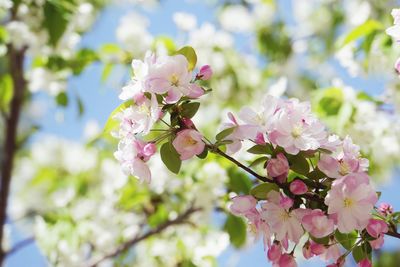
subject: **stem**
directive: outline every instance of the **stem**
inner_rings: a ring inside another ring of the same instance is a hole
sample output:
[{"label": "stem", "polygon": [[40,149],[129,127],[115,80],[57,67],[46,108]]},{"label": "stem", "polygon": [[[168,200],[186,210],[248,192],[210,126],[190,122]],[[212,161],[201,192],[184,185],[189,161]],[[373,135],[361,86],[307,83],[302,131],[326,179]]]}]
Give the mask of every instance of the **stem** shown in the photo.
[{"label": "stem", "polygon": [[99,259],[96,259],[87,265],[89,267],[94,267],[102,262],[107,259],[116,257],[122,253],[126,251],[139,242],[144,240],[152,236],[160,233],[170,226],[177,225],[185,223],[185,220],[188,219],[191,214],[195,212],[200,210],[200,208],[195,208],[192,206],[183,213],[173,220],[170,220],[160,225],[156,229],[151,230],[144,234],[127,241],[118,247],[115,251],[104,256]]},{"label": "stem", "polygon": [[[6,223],[8,198],[15,153],[17,149],[17,128],[20,116],[26,84],[23,73],[23,67],[25,50],[15,50],[10,44],[8,47],[8,60],[10,72],[14,87],[14,93],[10,105],[10,113],[6,120],[5,127],[3,151],[3,156],[1,164],[1,175],[0,198],[0,243],[1,245],[4,237],[4,224]],[[0,267],[2,264],[6,254],[3,248],[0,245]]]}]

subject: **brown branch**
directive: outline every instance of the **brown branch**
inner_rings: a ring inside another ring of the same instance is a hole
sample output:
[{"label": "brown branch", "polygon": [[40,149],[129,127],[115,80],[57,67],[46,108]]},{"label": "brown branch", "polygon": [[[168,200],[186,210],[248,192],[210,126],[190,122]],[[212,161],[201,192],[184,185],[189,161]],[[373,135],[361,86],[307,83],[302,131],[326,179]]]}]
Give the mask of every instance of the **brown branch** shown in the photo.
[{"label": "brown branch", "polygon": [[177,225],[185,223],[192,213],[196,212],[200,210],[200,208],[195,208],[192,206],[183,213],[173,220],[166,221],[166,222],[160,225],[154,229],[150,230],[146,233],[129,240],[121,245],[114,251],[108,254],[103,256],[99,259],[96,259],[87,265],[89,267],[95,267],[103,261],[107,259],[113,258],[117,256],[126,251],[141,241],[158,234],[162,232],[169,227],[173,225]]},{"label": "brown branch", "polygon": [[[4,224],[6,223],[8,198],[15,153],[17,149],[17,128],[20,116],[26,84],[24,77],[23,68],[25,50],[17,50],[9,44],[8,49],[8,58],[9,68],[13,83],[13,97],[10,103],[10,111],[5,123],[5,128],[3,150],[2,152],[3,156],[1,164],[1,169],[0,200],[0,245],[4,236]],[[6,254],[3,248],[0,246],[0,267],[2,264]]]}]

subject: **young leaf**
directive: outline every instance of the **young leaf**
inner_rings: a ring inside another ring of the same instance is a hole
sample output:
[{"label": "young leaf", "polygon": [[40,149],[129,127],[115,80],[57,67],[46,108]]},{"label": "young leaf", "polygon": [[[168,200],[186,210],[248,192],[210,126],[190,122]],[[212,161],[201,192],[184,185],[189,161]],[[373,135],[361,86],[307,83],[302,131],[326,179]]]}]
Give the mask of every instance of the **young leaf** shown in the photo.
[{"label": "young leaf", "polygon": [[232,128],[228,128],[223,130],[219,133],[216,136],[216,140],[218,141],[222,140],[231,134],[232,134],[235,129],[235,127],[230,127]]},{"label": "young leaf", "polygon": [[383,25],[379,22],[375,20],[368,20],[362,24],[354,29],[348,34],[346,36],[341,44],[340,48],[341,47],[345,46],[347,44],[360,38],[368,35],[374,32],[374,31],[382,29]]},{"label": "young leaf", "polygon": [[196,102],[191,102],[189,103],[185,103],[181,105],[182,109],[182,113],[181,111],[182,116],[186,118],[190,118],[194,117],[194,116],[197,112],[200,106],[200,103]]},{"label": "young leaf", "polygon": [[308,176],[306,175],[309,173],[310,169],[307,159],[303,156],[299,154],[297,155],[292,157],[291,156],[289,160],[290,162],[290,168],[295,172],[304,175]]},{"label": "young leaf", "polygon": [[271,154],[271,152],[272,152],[268,146],[264,145],[254,145],[254,146],[247,150],[247,152],[254,154]]},{"label": "young leaf", "polygon": [[163,162],[170,171],[176,174],[178,174],[181,166],[181,161],[179,155],[173,146],[171,142],[168,142],[163,144],[160,150],[160,152],[161,158]]},{"label": "young leaf", "polygon": [[229,182],[228,185],[228,190],[234,192],[238,194],[248,194],[252,186],[252,182],[247,174],[234,168],[229,168],[228,171]]},{"label": "young leaf", "polygon": [[247,227],[245,223],[242,218],[231,215],[228,215],[227,219],[224,226],[224,230],[228,232],[230,239],[231,244],[235,247],[238,248],[242,246],[245,243],[246,239]]},{"label": "young leaf", "polygon": [[270,191],[274,190],[275,191],[279,191],[279,187],[275,184],[271,183],[263,183],[254,187],[250,190],[250,194],[256,198],[259,199],[264,199],[264,201],[267,197],[267,195]]},{"label": "young leaf", "polygon": [[268,160],[268,157],[262,156],[264,157],[260,157],[256,159],[252,162],[250,163],[249,167],[253,167],[259,164],[264,163]]},{"label": "young leaf", "polygon": [[195,68],[197,61],[197,56],[194,49],[193,48],[189,46],[185,46],[176,52],[175,54],[180,54],[186,57],[187,60],[189,64],[188,66],[188,70],[191,71]]},{"label": "young leaf", "polygon": [[56,101],[59,106],[61,106],[66,107],[68,104],[68,97],[66,93],[64,92],[59,93],[56,97]]},{"label": "young leaf", "polygon": [[345,249],[350,250],[355,243],[358,236],[357,232],[355,231],[353,231],[349,233],[342,233],[338,231],[340,230],[336,230],[335,233],[335,237],[337,240]]},{"label": "young leaf", "polygon": [[44,27],[47,31],[49,35],[49,41],[52,46],[56,46],[58,42],[64,33],[67,27],[68,23],[68,15],[71,14],[71,11],[58,4],[54,1],[46,1],[43,9],[45,18],[43,24]]},{"label": "young leaf", "polygon": [[7,109],[10,101],[12,100],[14,90],[13,89],[13,82],[11,76],[8,74],[7,74],[0,77],[0,110],[4,110],[3,111]]},{"label": "young leaf", "polygon": [[197,157],[201,159],[205,159],[207,157],[208,153],[208,149],[206,147],[201,154],[197,155]]}]

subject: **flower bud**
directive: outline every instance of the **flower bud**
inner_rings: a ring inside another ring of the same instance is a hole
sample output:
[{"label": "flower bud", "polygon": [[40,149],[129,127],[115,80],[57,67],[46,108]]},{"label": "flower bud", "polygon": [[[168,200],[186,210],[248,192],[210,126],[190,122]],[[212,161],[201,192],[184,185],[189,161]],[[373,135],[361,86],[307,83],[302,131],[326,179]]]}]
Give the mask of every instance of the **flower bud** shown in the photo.
[{"label": "flower bud", "polygon": [[372,237],[377,238],[383,233],[386,233],[388,230],[388,225],[382,220],[374,219],[370,219],[366,228],[367,231]]},{"label": "flower bud", "polygon": [[298,179],[296,179],[291,183],[289,188],[291,192],[295,195],[301,195],[307,192],[308,190],[308,189],[305,183],[302,181]]},{"label": "flower bud", "polygon": [[153,143],[149,143],[145,145],[143,149],[143,154],[148,157],[149,157],[155,154],[155,153],[157,149],[155,144]]},{"label": "flower bud", "polygon": [[311,245],[310,246],[311,250],[314,255],[319,255],[323,254],[326,250],[325,246],[321,244],[317,243],[313,241],[311,241]]},{"label": "flower bud", "polygon": [[197,74],[197,78],[202,80],[206,80],[210,79],[213,73],[211,67],[209,65],[205,65],[201,67],[199,73]]},{"label": "flower bud", "polygon": [[400,74],[400,58],[398,58],[395,63],[394,67],[397,73]]},{"label": "flower bud", "polygon": [[393,213],[393,209],[392,205],[391,205],[387,203],[381,203],[379,207],[378,208],[378,209],[382,214],[387,216],[388,215]]},{"label": "flower bud", "polygon": [[289,164],[286,158],[283,153],[279,153],[275,159],[274,158],[269,160],[267,164],[267,169],[268,175],[274,178],[275,178],[281,183],[285,182],[289,169]]},{"label": "flower bud", "polygon": [[368,258],[366,258],[364,259],[359,262],[358,261],[357,267],[372,267],[372,265]]},{"label": "flower bud", "polygon": [[274,263],[278,261],[282,254],[282,249],[280,244],[275,243],[268,249],[267,254],[267,256],[270,261]]},{"label": "flower bud", "polygon": [[280,258],[278,264],[279,267],[297,267],[297,265],[296,261],[295,261],[293,256],[289,254],[283,254]]}]

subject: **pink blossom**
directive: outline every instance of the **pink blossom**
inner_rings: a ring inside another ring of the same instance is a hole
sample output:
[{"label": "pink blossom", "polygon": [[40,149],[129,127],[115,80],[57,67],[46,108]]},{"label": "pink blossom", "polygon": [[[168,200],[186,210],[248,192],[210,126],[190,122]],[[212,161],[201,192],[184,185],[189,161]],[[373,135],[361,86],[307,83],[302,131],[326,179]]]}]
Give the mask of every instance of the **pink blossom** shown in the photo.
[{"label": "pink blossom", "polygon": [[387,223],[382,220],[376,219],[370,219],[369,221],[366,229],[370,236],[371,235],[373,237],[378,238],[380,235],[388,232],[388,227]]},{"label": "pink blossom", "polygon": [[397,73],[400,74],[400,58],[398,58],[395,63],[394,67]]},{"label": "pink blossom", "polygon": [[159,120],[161,112],[161,109],[158,105],[157,99],[153,93],[150,100],[146,97],[142,98],[136,103],[123,110],[122,112],[116,114],[115,118],[120,121],[120,126],[119,130],[118,137],[122,138],[131,136],[139,133],[144,134],[149,133],[155,122]]},{"label": "pink blossom", "polygon": [[311,250],[311,245],[309,241],[307,241],[304,245],[302,249],[302,252],[305,259],[308,259],[314,256],[314,255]]},{"label": "pink blossom", "polygon": [[271,142],[284,148],[287,153],[292,154],[297,154],[301,151],[314,150],[320,147],[325,142],[326,136],[326,132],[324,127],[321,122],[317,120],[315,116],[311,112],[309,103],[301,103],[294,99],[286,102],[285,107],[280,109],[275,115],[273,130],[269,133],[268,137]]},{"label": "pink blossom", "polygon": [[209,65],[205,65],[201,67],[199,73],[197,74],[197,78],[202,80],[206,80],[210,79],[213,73],[213,72],[210,66]]},{"label": "pink blossom", "polygon": [[368,258],[366,258],[364,259],[359,262],[358,261],[357,267],[372,267],[372,263],[370,262]]},{"label": "pink blossom", "polygon": [[292,182],[291,183],[289,187],[290,191],[295,195],[300,195],[305,194],[308,190],[308,188],[304,182],[298,179],[297,179]]},{"label": "pink blossom", "polygon": [[360,148],[352,142],[351,138],[347,136],[344,140],[342,144],[342,148],[337,150],[333,155],[323,154],[322,153],[321,158],[318,163],[318,168],[323,172],[329,177],[334,178],[339,178],[351,173],[367,171],[369,163],[367,159],[361,157],[360,152]]},{"label": "pink blossom", "polygon": [[279,204],[281,207],[288,210],[289,209],[293,206],[294,202],[290,197],[282,196],[280,199]]},{"label": "pink blossom", "polygon": [[246,216],[247,214],[254,213],[256,210],[257,201],[253,196],[249,195],[245,195],[243,196],[237,196],[231,199],[232,203],[229,208],[232,213],[236,215],[244,215]]},{"label": "pink blossom", "polygon": [[139,140],[131,140],[127,139],[119,142],[118,149],[113,155],[119,160],[122,170],[126,175],[131,175],[136,176],[141,182],[145,181],[145,182],[149,183],[151,179],[151,173],[149,167],[145,164],[156,151],[155,145],[151,143],[147,143],[143,141]]},{"label": "pink blossom", "polygon": [[392,205],[391,205],[388,203],[381,203],[379,207],[378,206],[378,210],[381,211],[379,212],[386,216],[393,213],[393,209]]},{"label": "pink blossom", "polygon": [[268,175],[276,179],[281,183],[285,182],[286,179],[289,171],[289,164],[287,159],[283,153],[279,153],[276,158],[276,159],[273,158],[268,161],[267,165],[267,169]]},{"label": "pink blossom", "polygon": [[194,155],[198,155],[202,153],[204,151],[205,145],[203,141],[202,140],[203,137],[198,131],[190,129],[186,129],[179,132],[178,133],[172,144],[176,150],[180,155],[180,159],[182,160],[186,160],[194,156]]},{"label": "pink blossom", "polygon": [[364,173],[353,173],[355,174],[350,174],[334,181],[330,190],[325,199],[325,204],[328,205],[328,214],[337,214],[338,226],[339,231],[343,233],[348,233],[355,229],[360,230],[364,229],[366,227],[371,216],[371,211],[377,200],[377,194],[369,182],[369,176]]},{"label": "pink blossom", "polygon": [[175,55],[173,56],[165,56],[158,58],[156,64],[153,64],[149,71],[147,79],[148,87],[148,91],[159,94],[167,93],[166,99],[167,103],[175,103],[183,96],[194,98],[201,96],[204,92],[198,85],[191,83],[192,77],[192,73],[188,69],[188,60],[182,55]]},{"label": "pink blossom", "polygon": [[340,248],[338,244],[329,244],[326,248],[324,252],[320,256],[321,259],[325,261],[336,261],[336,266],[341,266],[345,263],[341,261],[341,253]]},{"label": "pink blossom", "polygon": [[311,210],[307,215],[303,216],[302,220],[302,224],[305,230],[311,234],[313,236],[317,238],[321,238],[327,236],[333,232],[334,228],[334,222],[333,220],[328,218],[321,210],[317,209],[313,210]]},{"label": "pink blossom", "polygon": [[279,260],[276,265],[278,267],[297,267],[297,264],[293,256],[289,254],[283,254],[279,259]]},{"label": "pink blossom", "polygon": [[272,197],[271,196],[272,191],[267,195],[270,197],[268,201],[262,205],[261,217],[269,224],[271,232],[275,234],[276,240],[281,241],[287,238],[288,239],[294,242],[298,242],[300,238],[304,232],[300,222],[300,215],[298,211],[294,210],[290,211],[284,207],[282,207],[280,203],[280,199],[274,200],[274,202],[271,201]]},{"label": "pink blossom", "polygon": [[311,240],[310,245],[310,247],[312,254],[316,255],[320,255],[326,252],[326,247],[322,244],[317,243]]},{"label": "pink blossom", "polygon": [[380,235],[377,239],[369,241],[370,245],[371,245],[372,249],[380,249],[384,243],[384,235]]},{"label": "pink blossom", "polygon": [[272,244],[270,248],[269,248],[267,252],[267,256],[269,260],[270,261],[274,263],[278,261],[279,261],[280,258],[282,254],[282,248],[280,244],[279,243],[276,243]]}]

